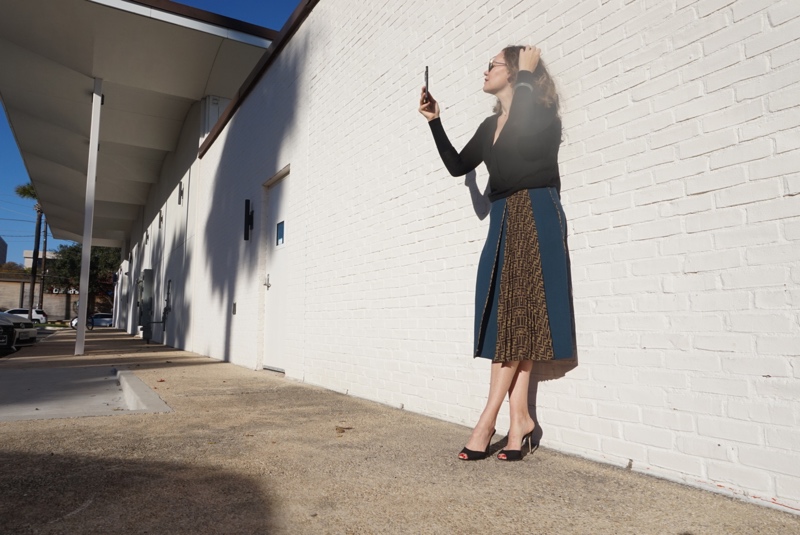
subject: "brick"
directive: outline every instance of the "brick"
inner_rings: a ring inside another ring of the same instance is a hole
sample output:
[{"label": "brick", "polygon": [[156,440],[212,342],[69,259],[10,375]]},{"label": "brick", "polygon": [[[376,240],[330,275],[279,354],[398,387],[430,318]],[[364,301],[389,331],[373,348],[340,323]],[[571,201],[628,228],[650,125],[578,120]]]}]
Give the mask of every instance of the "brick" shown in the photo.
[{"label": "brick", "polygon": [[730,463],[709,462],[707,466],[707,472],[710,480],[726,487],[733,485],[735,489],[745,488],[760,492],[771,492],[771,475],[762,471],[740,466],[736,464]]},{"label": "brick", "polygon": [[734,3],[732,7],[733,9],[733,20],[737,22],[756,13],[764,10],[774,4],[774,0],[741,0]]},{"label": "brick", "polygon": [[[673,145],[680,142],[694,139],[700,135],[700,123],[692,121],[687,121],[674,125],[650,136],[650,146],[653,148],[659,148],[668,145]],[[672,124],[670,114],[666,114],[670,122],[664,121],[664,126]],[[681,155],[683,159],[686,155]]]},{"label": "brick", "polygon": [[[775,136],[776,147],[776,151],[778,154],[793,150],[800,149],[800,131],[793,131],[789,132],[781,132],[779,135]],[[800,188],[795,188],[794,194],[798,193]]]},{"label": "brick", "polygon": [[[640,48],[640,52],[629,54],[622,61],[624,71],[629,71],[649,64],[665,55],[669,52],[669,47],[666,41],[660,41],[648,46],[644,48]],[[664,83],[662,80],[671,80],[666,84],[670,87],[675,87],[677,84],[677,72],[671,75],[662,77],[651,77],[655,82]],[[648,97],[663,91],[663,89],[651,94],[647,94],[648,90],[643,90],[640,86],[639,91],[645,91]],[[634,101],[642,99],[636,96],[637,90],[633,90],[632,95]]]},{"label": "brick", "polygon": [[[667,349],[688,350],[690,347],[689,340],[689,336],[685,334],[669,333],[641,333],[641,346],[644,350],[653,348],[660,349]],[[652,365],[662,366],[663,358],[660,354],[652,359],[653,361]],[[621,354],[619,360],[622,365]]]},{"label": "brick", "polygon": [[661,22],[645,28],[643,32],[645,44],[657,42],[670,36],[680,29],[685,27],[695,20],[695,14],[689,10],[676,12],[673,16],[665,18]]},{"label": "brick", "polygon": [[795,2],[784,2],[773,6],[767,12],[769,21],[772,26],[776,27],[800,16],[800,6]]},{"label": "brick", "polygon": [[785,268],[775,267],[768,265],[763,267],[753,268],[743,268],[736,270],[732,270],[726,273],[721,274],[722,284],[723,288],[729,289],[746,288],[759,288],[771,286],[783,286],[789,279],[788,272]]},{"label": "brick", "polygon": [[725,130],[713,133],[701,135],[693,139],[683,142],[678,145],[678,152],[681,159],[689,158],[700,155],[718,151],[737,143],[737,138],[736,133],[732,130]]},{"label": "brick", "polygon": [[[630,263],[631,274],[638,277],[650,275],[681,272],[683,264],[683,259],[675,257],[650,260],[642,260]],[[626,282],[631,285],[631,280]]]},{"label": "brick", "polygon": [[732,458],[732,448],[727,447],[718,441],[690,436],[679,436],[676,441],[678,451],[698,458],[711,459],[726,461]]},{"label": "brick", "polygon": [[620,329],[624,331],[628,330],[639,331],[658,331],[666,328],[667,322],[665,316],[657,315],[638,314],[634,315],[622,315],[618,317]]},{"label": "brick", "polygon": [[[667,111],[654,114],[645,115],[637,120],[628,123],[625,127],[624,134],[627,139],[632,140],[638,137],[658,131],[673,124],[672,114]],[[653,145],[651,136],[651,141],[650,148],[658,148],[664,145]]]},{"label": "brick", "polygon": [[769,449],[766,453],[764,448],[742,447],[739,450],[739,460],[742,465],[759,469],[777,474],[788,475],[795,477],[800,477],[800,453],[784,452]]},{"label": "brick", "polygon": [[604,214],[600,215],[580,218],[572,221],[571,227],[575,233],[581,233],[601,230],[609,228],[611,219],[608,214]]},{"label": "brick", "polygon": [[752,57],[763,54],[772,49],[797,40],[797,35],[800,35],[800,20],[796,19],[787,23],[778,31],[773,29],[773,30],[765,32],[760,36],[748,40],[745,44],[746,57]]},{"label": "brick", "polygon": [[730,399],[727,404],[727,413],[730,418],[747,421],[757,422],[774,425],[787,426],[795,426],[797,422],[797,418],[793,409],[794,401],[786,403],[767,402],[763,400],[738,400]]},{"label": "brick", "polygon": [[704,476],[704,462],[696,457],[668,451],[656,450],[650,450],[648,454],[648,459],[651,464],[655,466],[664,468],[676,472],[698,477]]},{"label": "brick", "polygon": [[674,149],[671,147],[664,147],[662,148],[653,150],[637,156],[633,157],[628,160],[628,169],[633,172],[656,166],[662,164],[671,163],[676,159]]},{"label": "brick", "polygon": [[698,416],[697,421],[699,435],[709,437],[756,445],[763,444],[763,431],[762,427],[756,424],[714,417],[704,416]]},{"label": "brick", "polygon": [[616,279],[625,278],[627,275],[627,267],[623,264],[600,264],[587,267],[587,279],[590,281],[596,281]]},{"label": "brick", "polygon": [[[745,20],[740,23],[731,25],[708,38],[703,40],[703,45],[704,53],[708,55],[725,48],[734,47],[743,42],[748,38],[761,32],[763,28],[763,22],[761,17],[753,17]],[[717,16],[725,18],[724,13]]]},{"label": "brick", "polygon": [[718,192],[714,195],[717,207],[721,208],[754,203],[771,199],[775,199],[781,197],[781,188],[780,183],[776,180],[763,180],[756,183],[750,183],[722,190]]},{"label": "brick", "polygon": [[[663,168],[653,170],[653,177],[656,183],[661,183],[687,177],[695,177],[708,171],[707,158],[702,157],[679,161]],[[687,185],[690,182],[686,181]],[[687,187],[687,194],[689,192]]]},{"label": "brick", "polygon": [[665,396],[664,392],[658,389],[653,389],[637,386],[620,386],[618,389],[619,402],[635,404],[641,406],[651,406],[660,407],[664,405],[664,400]]},{"label": "brick", "polygon": [[675,33],[672,37],[673,45],[675,49],[695,43],[704,43],[704,54],[708,55],[717,49],[709,51],[706,47],[705,43],[709,40],[708,36],[718,33],[723,30],[728,26],[725,14],[719,13],[713,16],[698,20]]},{"label": "brick", "polygon": [[622,109],[609,114],[605,116],[606,124],[608,128],[611,128],[626,124],[641,118],[647,116],[651,113],[649,103],[645,102],[641,102],[632,104]]},{"label": "brick", "polygon": [[[704,95],[703,85],[699,80],[694,82],[682,83],[678,88],[656,96],[651,99],[654,113],[665,110],[670,110],[678,106],[691,104]],[[733,103],[733,96],[727,97],[720,97],[720,95],[715,95],[716,99],[723,101],[714,109],[721,109]],[[685,114],[685,118],[695,117],[704,113],[701,105],[698,110],[692,107]],[[669,69],[668,72],[673,72],[673,69]],[[698,47],[698,58],[700,52]],[[651,76],[655,77],[655,75],[651,73]]]},{"label": "brick", "polygon": [[797,445],[800,444],[800,430],[788,428],[768,428],[766,431],[766,445],[770,447],[792,451],[797,451]]},{"label": "brick", "polygon": [[713,250],[713,236],[706,234],[698,234],[696,235],[683,235],[671,236],[660,240],[659,251],[663,256],[667,256]]},{"label": "brick", "polygon": [[743,357],[732,356],[722,358],[723,370],[732,374],[755,376],[788,377],[792,375],[791,367],[786,359],[777,357],[756,356],[751,355]]},{"label": "brick", "polygon": [[713,92],[723,88],[728,87],[744,80],[758,78],[770,71],[767,58],[757,57],[721,70],[705,78],[705,84],[707,92]]},{"label": "brick", "polygon": [[788,244],[754,247],[749,248],[746,252],[746,261],[748,265],[753,266],[768,264],[779,264],[797,262],[800,257],[800,248],[795,244]]},{"label": "brick", "polygon": [[[640,369],[637,375],[640,385],[663,388],[686,388],[688,385],[688,379],[685,373],[681,372],[673,372],[662,370],[650,370]],[[643,418],[643,421],[649,425],[658,425],[654,422],[647,418]]]},{"label": "brick", "polygon": [[[641,173],[636,173],[625,176],[623,172],[622,178],[616,178],[611,184],[611,194],[618,194],[646,187],[654,183],[651,175],[645,171]],[[616,166],[620,164],[612,164]]]},{"label": "brick", "polygon": [[772,333],[788,333],[792,331],[794,321],[790,315],[774,313],[738,313],[730,316],[730,327],[732,332]]},{"label": "brick", "polygon": [[690,297],[692,310],[700,312],[717,311],[748,310],[750,307],[750,293],[744,292],[718,291],[720,292],[707,292],[692,294]]},{"label": "brick", "polygon": [[750,391],[746,380],[738,379],[727,379],[708,377],[691,377],[691,388],[693,392],[712,394],[721,394],[729,396],[735,396],[746,397]]},{"label": "brick", "polygon": [[644,153],[647,149],[646,143],[644,139],[638,139],[638,140],[621,143],[614,146],[606,148],[602,152],[604,158],[607,162],[612,163],[619,160],[626,160],[634,155]]},{"label": "brick", "polygon": [[672,449],[673,445],[673,433],[667,430],[660,429],[649,426],[631,423],[625,423],[623,426],[623,434],[625,439],[633,443],[640,444],[668,449]]},{"label": "brick", "polygon": [[709,115],[703,118],[702,123],[704,131],[709,132],[736,125],[748,122],[760,117],[764,114],[764,106],[762,100],[753,100],[732,106],[731,108]]},{"label": "brick", "polygon": [[579,426],[580,430],[602,437],[606,437],[619,438],[621,435],[621,424],[617,422],[613,422],[608,420],[584,416],[579,418]]},{"label": "brick", "polygon": [[658,247],[656,243],[636,243],[632,244],[618,245],[612,249],[612,257],[614,261],[621,262],[625,262],[631,260],[646,258],[651,258],[657,256],[658,252]]},{"label": "brick", "polygon": [[597,402],[597,417],[604,418],[616,421],[637,422],[641,422],[640,411],[639,407],[632,405],[608,402]]},{"label": "brick", "polygon": [[654,205],[634,208],[628,210],[615,212],[611,214],[611,222],[613,227],[623,227],[656,220],[659,216],[658,207]]},{"label": "brick", "polygon": [[800,356],[800,336],[759,335],[757,339],[756,347],[759,354],[772,355]]},{"label": "brick", "polygon": [[673,409],[680,411],[684,411],[691,414],[702,414],[714,416],[720,416],[724,415],[723,403],[720,397],[716,395],[689,393],[685,391],[673,391],[668,396],[668,400],[667,407]]},{"label": "brick", "polygon": [[745,212],[737,208],[726,208],[707,213],[690,215],[686,217],[685,222],[687,233],[699,232],[737,226],[743,225],[745,217]]},{"label": "brick", "polygon": [[[637,36],[633,36],[619,42],[618,44],[600,53],[598,57],[601,65],[607,65],[616,62],[622,58],[640,49],[640,40]],[[614,87],[616,81],[626,76],[635,74],[639,77],[642,77],[641,82],[648,78],[646,74],[635,71],[624,73],[618,78],[612,81],[609,86],[603,88],[604,95],[612,95],[621,92]],[[601,34],[606,33],[601,30]]]},{"label": "brick", "polygon": [[800,501],[800,478],[781,475],[778,475],[775,480],[777,496],[781,498]]},{"label": "brick", "polygon": [[718,332],[722,331],[724,327],[722,319],[719,315],[701,315],[697,314],[679,315],[671,315],[670,321],[672,328],[679,330],[681,332]]},{"label": "brick", "polygon": [[586,449],[590,451],[597,451],[600,447],[600,439],[597,435],[580,431],[575,431],[567,429],[563,429],[561,432],[561,438],[564,443]]},{"label": "brick", "polygon": [[664,280],[663,287],[663,291],[672,293],[679,292],[694,292],[710,290],[716,290],[718,286],[716,274],[701,273],[699,274],[680,274]]},{"label": "brick", "polygon": [[[649,6],[646,11],[625,25],[625,30],[627,35],[632,35],[637,34],[646,29],[651,28],[657,24],[674,15],[674,7],[668,3],[660,3],[653,6]],[[606,5],[613,9],[612,2]]]},{"label": "brick", "polygon": [[800,111],[796,107],[772,113],[758,120],[754,120],[741,126],[739,130],[741,140],[745,141],[771,135],[780,132],[782,136],[786,131],[793,129],[800,125]]},{"label": "brick", "polygon": [[795,61],[800,58],[800,49],[793,43],[789,43],[778,48],[772,50],[769,55],[772,67],[775,69],[794,62]]},{"label": "brick", "polygon": [[701,17],[705,17],[717,11],[729,6],[735,2],[735,0],[701,0],[697,2],[698,13]]},{"label": "brick", "polygon": [[800,96],[798,96],[799,91],[798,91],[796,86],[790,86],[790,87],[781,91],[769,95],[768,98],[769,105],[768,106],[769,110],[773,112],[783,111],[789,108],[795,108],[800,106]]},{"label": "brick", "polygon": [[[675,120],[678,122],[706,115],[712,112],[728,108],[735,103],[735,93],[731,90],[723,90],[710,95],[695,98],[674,108]],[[653,102],[654,109],[657,109],[660,100],[657,97]],[[686,93],[691,94],[693,89],[687,89]]]},{"label": "brick", "polygon": [[791,305],[791,298],[790,293],[786,289],[780,290],[773,289],[771,290],[757,290],[755,293],[755,309],[762,309],[773,310],[778,309],[788,309]]},{"label": "brick", "polygon": [[743,58],[737,46],[721,50],[683,67],[681,71],[684,80],[689,81],[700,78],[707,79],[710,75],[740,62]]},{"label": "brick", "polygon": [[653,238],[673,236],[682,233],[682,222],[677,218],[669,218],[657,221],[650,223],[643,223],[632,225],[630,237],[632,241],[643,240],[648,240]]},{"label": "brick", "polygon": [[621,440],[604,437],[601,440],[601,448],[604,453],[633,461],[645,463],[647,456],[647,448],[639,444],[633,444],[626,440]]},{"label": "brick", "polygon": [[[594,338],[598,347],[611,348],[635,348],[639,346],[638,341],[638,334],[633,332],[623,333],[625,332],[606,332],[602,333],[598,333]],[[598,313],[604,313],[599,311],[598,311]]]},{"label": "brick", "polygon": [[771,73],[754,80],[740,84],[735,88],[736,98],[739,101],[758,97],[775,92],[782,88],[796,84],[800,70],[800,66],[792,66],[772,71]]},{"label": "brick", "polygon": [[755,381],[756,392],[758,396],[781,401],[788,401],[792,400],[796,401],[800,392],[800,385],[798,385],[797,377],[792,379],[762,378]]},{"label": "brick", "polygon": [[[800,161],[800,151],[794,151],[782,154],[766,160],[753,163],[748,166],[748,170],[751,180],[755,180],[783,175],[793,173],[797,171],[797,162]],[[796,199],[786,199],[794,201],[791,204],[800,206],[800,200]],[[791,213],[795,216],[795,211]]]}]

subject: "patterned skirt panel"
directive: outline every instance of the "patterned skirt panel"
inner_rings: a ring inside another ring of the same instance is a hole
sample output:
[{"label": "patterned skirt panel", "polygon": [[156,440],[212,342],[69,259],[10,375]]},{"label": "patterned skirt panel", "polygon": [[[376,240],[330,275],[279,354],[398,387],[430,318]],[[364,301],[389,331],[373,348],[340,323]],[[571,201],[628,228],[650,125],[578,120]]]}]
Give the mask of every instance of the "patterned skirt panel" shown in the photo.
[{"label": "patterned skirt panel", "polygon": [[575,354],[574,317],[572,303],[568,252],[566,240],[566,220],[556,190],[552,188],[538,188],[518,192],[506,198],[493,202],[488,237],[479,263],[476,290],[475,341],[475,356],[489,358],[496,362],[506,362],[516,360],[545,360],[569,358]]}]

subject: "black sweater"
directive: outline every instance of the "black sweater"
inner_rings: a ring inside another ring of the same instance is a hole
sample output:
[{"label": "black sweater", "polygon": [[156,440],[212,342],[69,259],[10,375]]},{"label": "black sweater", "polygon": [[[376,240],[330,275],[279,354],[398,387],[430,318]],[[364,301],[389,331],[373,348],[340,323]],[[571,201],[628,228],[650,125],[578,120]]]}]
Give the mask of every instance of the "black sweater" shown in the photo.
[{"label": "black sweater", "polygon": [[485,119],[462,151],[458,154],[449,141],[439,118],[429,122],[438,150],[447,170],[454,176],[461,176],[473,170],[482,162],[486,163],[489,173],[489,200],[494,201],[508,196],[519,190],[553,186],[560,192],[560,179],[557,156],[561,141],[562,127],[555,107],[547,107],[538,102],[533,83],[533,74],[529,71],[519,71],[514,94],[507,121],[496,142],[493,144],[498,115],[493,115]]}]

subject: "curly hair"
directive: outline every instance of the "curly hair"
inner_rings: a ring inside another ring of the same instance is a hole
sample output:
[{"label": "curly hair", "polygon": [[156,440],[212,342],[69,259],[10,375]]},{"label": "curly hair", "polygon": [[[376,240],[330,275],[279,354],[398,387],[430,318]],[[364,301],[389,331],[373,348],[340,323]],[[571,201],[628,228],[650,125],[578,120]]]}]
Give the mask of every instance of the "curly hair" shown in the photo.
[{"label": "curly hair", "polygon": [[[537,88],[538,98],[539,102],[546,107],[555,107],[557,114],[559,110],[559,98],[554,81],[550,75],[541,57],[533,73],[534,77],[534,84]],[[506,47],[502,50],[507,69],[509,73],[509,82],[513,85],[516,81],[517,75],[519,71],[519,53],[525,46],[511,45]],[[502,107],[498,98],[493,110],[494,113],[501,113]]]}]

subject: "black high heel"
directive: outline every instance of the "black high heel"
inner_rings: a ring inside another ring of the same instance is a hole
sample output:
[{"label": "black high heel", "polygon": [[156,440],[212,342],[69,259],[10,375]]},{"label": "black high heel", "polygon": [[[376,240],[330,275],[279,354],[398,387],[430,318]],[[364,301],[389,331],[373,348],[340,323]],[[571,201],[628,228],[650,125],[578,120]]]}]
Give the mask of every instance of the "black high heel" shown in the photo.
[{"label": "black high heel", "polygon": [[[491,444],[491,441],[496,432],[494,429],[487,444],[485,451],[479,451],[471,450],[465,447],[461,451],[458,458],[463,461],[474,461],[481,460],[485,459],[488,455],[489,448]],[[461,457],[461,454],[465,454],[467,457]]]},{"label": "black high heel", "polygon": [[[498,460],[505,461],[518,461],[522,460],[522,449],[527,441],[529,451],[527,452],[530,454],[533,448],[532,443],[532,438],[533,430],[531,432],[523,436],[520,450],[509,450],[505,449],[500,451],[497,456]],[[505,457],[500,457],[500,455],[505,455]]]}]

